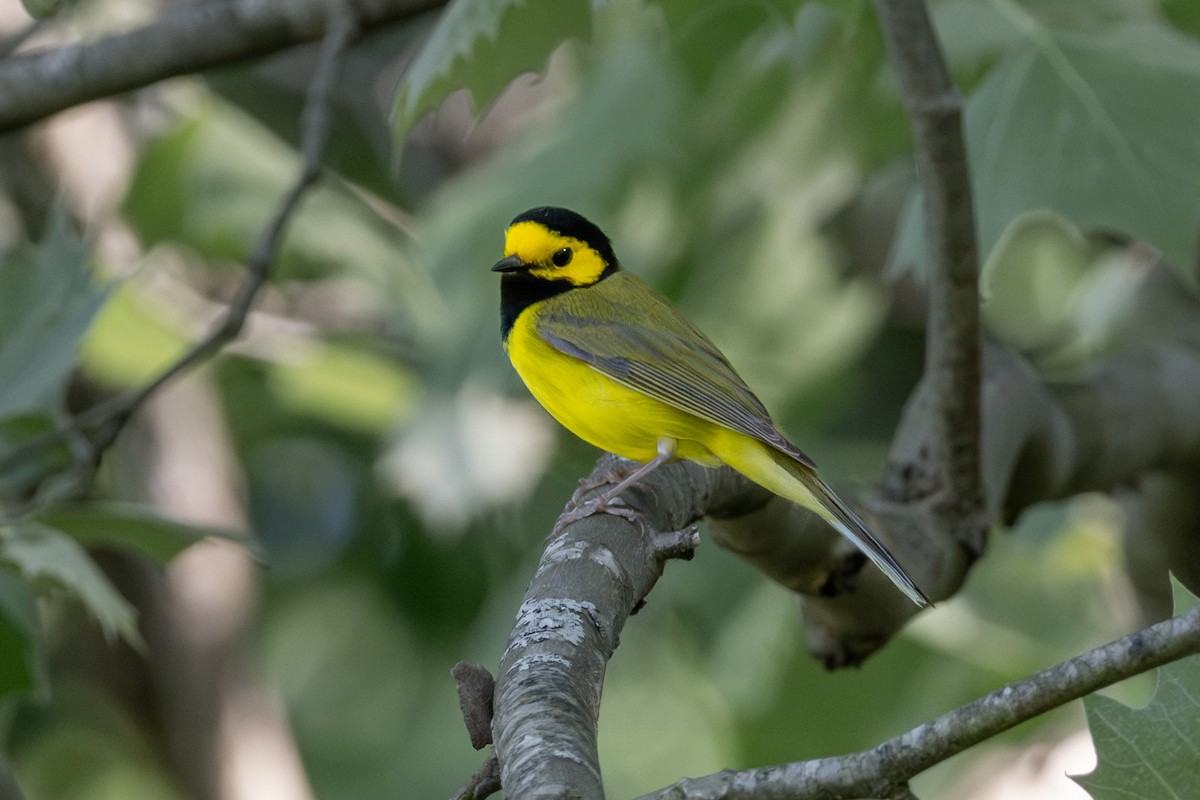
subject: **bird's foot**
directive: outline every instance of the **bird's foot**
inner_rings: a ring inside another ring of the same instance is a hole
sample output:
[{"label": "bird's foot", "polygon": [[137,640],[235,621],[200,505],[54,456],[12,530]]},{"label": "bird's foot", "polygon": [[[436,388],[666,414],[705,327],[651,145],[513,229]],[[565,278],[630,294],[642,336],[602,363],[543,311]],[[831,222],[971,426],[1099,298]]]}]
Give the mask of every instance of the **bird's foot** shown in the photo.
[{"label": "bird's foot", "polygon": [[620,517],[640,526],[642,522],[640,515],[632,508],[625,504],[620,498],[606,493],[593,500],[579,504],[574,496],[556,522],[546,541],[550,541],[562,534],[566,527],[575,522],[600,513],[604,513]]},{"label": "bird's foot", "polygon": [[583,498],[589,492],[600,487],[612,485],[619,485],[637,471],[642,466],[635,462],[619,461],[606,470],[595,472],[579,480],[576,488],[567,504],[567,509],[584,505]]},{"label": "bird's foot", "polygon": [[[602,512],[609,513],[627,519],[645,531],[640,515],[624,504],[614,505],[624,491],[640,481],[656,469],[674,458],[677,445],[675,440],[665,437],[658,439],[656,456],[649,461],[629,469],[619,465],[610,468],[596,475],[583,479],[547,539],[556,538],[566,526],[575,521]],[[587,491],[616,482],[596,499],[582,503],[582,495]]]}]

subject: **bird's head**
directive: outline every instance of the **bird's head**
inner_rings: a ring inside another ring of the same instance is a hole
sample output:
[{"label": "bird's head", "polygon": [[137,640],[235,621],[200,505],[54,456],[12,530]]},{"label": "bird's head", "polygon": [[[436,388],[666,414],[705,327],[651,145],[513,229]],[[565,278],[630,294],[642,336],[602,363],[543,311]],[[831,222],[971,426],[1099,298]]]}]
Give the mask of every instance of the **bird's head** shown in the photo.
[{"label": "bird's head", "polygon": [[579,214],[562,208],[540,207],[522,213],[511,222],[505,233],[505,257],[492,267],[492,271],[526,275],[536,280],[563,281],[573,287],[590,286],[620,268],[609,240],[598,227]]}]

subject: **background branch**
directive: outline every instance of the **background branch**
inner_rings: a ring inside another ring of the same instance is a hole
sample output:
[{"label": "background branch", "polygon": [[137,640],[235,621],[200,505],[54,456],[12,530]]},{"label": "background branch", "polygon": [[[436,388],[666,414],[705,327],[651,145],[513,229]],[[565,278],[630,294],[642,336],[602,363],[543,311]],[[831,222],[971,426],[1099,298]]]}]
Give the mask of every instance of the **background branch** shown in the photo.
[{"label": "background branch", "polygon": [[[887,469],[869,506],[868,520],[933,599],[947,598],[959,589],[972,562],[984,551],[988,523],[982,479],[981,372],[977,250],[970,181],[961,117],[961,98],[951,80],[923,0],[876,0],[875,5],[909,120],[925,208],[929,302],[924,377],[907,404],[890,453]],[[828,667],[857,664],[885,643],[917,610],[891,602],[892,592],[876,569],[869,568],[851,546],[811,529],[775,534],[794,553],[806,541],[811,568],[806,579],[794,574],[782,583],[803,593],[807,646]],[[753,527],[781,520],[748,518],[724,523],[719,539],[744,553],[736,543]],[[778,548],[749,559],[779,580]],[[789,511],[767,512],[791,517],[808,529],[820,524]],[[823,540],[827,554],[811,548]],[[791,570],[794,559],[786,558],[784,569]]]},{"label": "background branch", "polygon": [[[1200,351],[1171,340],[1145,342],[1108,360],[1089,377],[1049,385],[1017,352],[991,343],[984,348],[982,472],[987,494],[986,519],[1009,523],[1035,503],[1137,484],[1146,473],[1158,470],[1193,470],[1200,447],[1200,421],[1194,413],[1194,398],[1200,395]],[[827,666],[857,663],[883,645],[912,616],[909,607],[892,603],[893,592],[876,570],[867,569],[859,576],[852,592],[813,592],[767,571],[783,584],[803,592],[806,647]],[[942,517],[936,504],[871,497],[869,517],[903,562],[913,564],[923,585],[944,588],[963,581],[973,557],[952,538],[938,536]],[[1160,519],[1153,529],[1163,535],[1171,527],[1170,563],[1186,581],[1200,571],[1191,559],[1180,557],[1194,540],[1195,526],[1178,502],[1154,512]],[[910,463],[923,457],[926,429],[911,410],[893,443],[893,463]],[[1163,585],[1166,570],[1159,569],[1142,581],[1157,581],[1161,603],[1147,609],[1147,619],[1161,619],[1169,611]],[[771,563],[774,573],[795,568],[790,561],[774,562],[775,552],[762,552],[751,563]],[[753,526],[758,522],[752,518],[720,522],[714,538],[723,539],[725,529]],[[929,385],[922,385],[909,404],[917,409],[933,402]],[[1200,337],[1200,304],[1193,298],[1186,301],[1196,306],[1190,329],[1178,335]],[[800,527],[776,532],[777,538],[816,536]],[[1154,268],[1163,279],[1170,278],[1170,268],[1163,263]],[[1136,550],[1141,558],[1151,554],[1145,543]],[[1135,538],[1149,528],[1133,525]],[[818,525],[797,517],[796,521],[814,528]],[[1159,281],[1152,275],[1147,292]]]},{"label": "background branch", "polygon": [[325,35],[332,8],[342,5],[364,31],[423,13],[444,5],[445,0],[347,0],[338,4],[325,0],[288,0],[284,2],[259,2],[255,0],[209,0],[169,11],[144,27],[85,43],[67,45],[43,51],[20,54],[0,63],[0,132],[18,128],[75,105],[150,85],[162,80],[273,53],[295,45],[320,39]]},{"label": "background branch", "polygon": [[801,797],[811,800],[831,800],[848,797],[894,797],[915,775],[942,761],[1034,717],[1124,679],[1165,664],[1200,652],[1200,606],[1180,615],[1070,659],[1027,678],[1008,685],[869,750],[843,756],[737,772],[727,771],[700,779],[686,780],[644,797],[665,800],[751,800],[764,797]]},{"label": "background branch", "polygon": [[984,500],[980,474],[980,334],[977,248],[969,169],[962,125],[962,102],[946,66],[923,0],[875,0],[874,4],[912,131],[914,154],[923,193],[929,300],[924,380],[933,402],[913,410],[920,414],[928,456],[919,463],[892,463],[880,489],[882,496],[910,500],[935,494],[936,516],[947,525],[948,533],[971,553],[981,553],[985,540]]},{"label": "background branch", "polygon": [[1200,536],[1200,499],[1195,490],[1200,483],[1200,469],[1193,463],[1174,468],[1151,471],[1141,477],[1134,489],[1117,494],[1127,521],[1123,539],[1126,570],[1134,586],[1145,617],[1155,619],[1169,616],[1172,608],[1172,593],[1169,575],[1173,573],[1186,587],[1200,585],[1200,557],[1195,544]]}]

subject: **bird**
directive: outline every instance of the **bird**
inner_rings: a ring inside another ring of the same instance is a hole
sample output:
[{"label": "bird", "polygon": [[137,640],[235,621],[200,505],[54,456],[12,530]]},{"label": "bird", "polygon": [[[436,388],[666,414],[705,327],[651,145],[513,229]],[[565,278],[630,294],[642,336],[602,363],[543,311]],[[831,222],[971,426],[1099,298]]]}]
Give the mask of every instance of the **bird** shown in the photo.
[{"label": "bird", "polygon": [[500,274],[500,320],[504,351],[531,394],[560,424],[593,446],[641,464],[586,509],[593,514],[659,466],[679,458],[706,466],[728,465],[755,483],[811,511],[855,544],[914,604],[929,605],[928,597],[862,519],[818,475],[815,463],[788,439],[718,348],[659,292],[621,267],[609,238],[586,217],[562,207],[542,206],[517,215],[504,232],[504,255],[491,269]]}]

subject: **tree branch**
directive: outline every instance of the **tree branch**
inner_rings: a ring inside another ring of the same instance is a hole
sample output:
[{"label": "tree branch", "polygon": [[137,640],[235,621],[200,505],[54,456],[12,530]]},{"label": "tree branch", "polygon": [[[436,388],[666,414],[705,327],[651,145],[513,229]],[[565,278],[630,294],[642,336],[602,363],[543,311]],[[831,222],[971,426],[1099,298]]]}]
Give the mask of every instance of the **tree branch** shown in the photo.
[{"label": "tree branch", "polygon": [[[864,517],[935,601],[957,592],[973,560],[983,551],[988,523],[982,479],[981,370],[977,253],[971,191],[961,119],[961,99],[950,78],[922,0],[874,0],[910,122],[925,204],[930,299],[924,377],[907,405],[891,449],[888,466]],[[750,561],[779,581],[779,552],[809,549],[807,574],[796,574],[790,556],[783,563],[790,576],[781,582],[805,595],[803,602],[807,646],[828,668],[856,664],[883,645],[918,609],[893,602],[894,592],[852,547],[821,530],[818,522],[769,506],[758,516],[722,522],[718,540],[743,553],[738,541],[748,535],[761,545],[765,537],[754,528],[775,524],[778,547],[760,550]],[[792,530],[783,531],[779,515],[793,518]]]},{"label": "tree branch", "polygon": [[[497,674],[493,736],[506,798],[551,797],[558,791],[576,798],[602,798],[596,726],[605,670],[627,618],[639,607],[660,576],[666,559],[689,555],[698,542],[694,531],[684,530],[706,509],[720,509],[754,495],[761,504],[770,496],[763,490],[751,491],[749,481],[730,469],[710,470],[683,462],[662,467],[622,495],[623,504],[645,521],[637,525],[622,516],[602,513],[568,525],[546,548],[521,605]],[[618,460],[606,455],[586,483],[594,486],[611,477]],[[680,531],[675,537],[656,533]]]},{"label": "tree branch", "polygon": [[[147,384],[85,410],[64,427],[32,439],[0,458],[0,472],[64,440],[72,442],[77,461],[72,490],[85,486],[104,452],[108,449],[135,412],[166,383],[209,359],[240,334],[255,300],[265,282],[288,223],[305,195],[321,175],[321,158],[330,128],[329,110],[335,78],[346,48],[358,33],[357,22],[346,6],[334,3],[332,7],[316,68],[309,86],[301,126],[301,164],[300,171],[261,234],[247,261],[247,274],[220,323],[172,364]],[[31,509],[19,509],[11,513],[15,516]],[[35,505],[48,499],[39,497],[32,501]]]},{"label": "tree branch", "polygon": [[[1170,342],[1148,342],[1115,358],[1088,379],[1050,388],[1015,352],[995,346],[986,347],[984,466],[992,519],[1009,518],[1035,502],[1131,482],[1150,468],[1193,463],[1200,448],[1200,418],[1193,411],[1200,392],[1200,351]],[[521,610],[550,609],[555,617],[570,616],[586,634],[567,644],[538,627],[537,619],[521,617],[529,625],[514,633],[501,666],[494,733],[505,724],[509,740],[524,746],[519,766],[509,765],[510,745],[496,741],[500,764],[523,775],[527,792],[537,785],[559,785],[556,763],[587,764],[594,797],[599,795],[595,715],[605,667],[632,606],[651,589],[662,567],[650,540],[626,520],[604,514],[568,527],[546,552]],[[806,647],[830,667],[857,662],[886,642],[911,615],[910,606],[878,570],[862,569],[862,557],[813,515],[766,492],[728,468],[714,470],[678,462],[658,470],[624,496],[655,530],[679,529],[704,515],[713,520],[712,538],[803,597]],[[968,566],[961,547],[923,553],[912,548],[936,523],[904,504],[876,505],[873,517],[889,544],[929,571],[961,580]],[[1083,682],[1070,697],[1078,697],[1125,674],[1094,684]],[[606,455],[592,475],[603,478],[617,461]],[[547,639],[526,643],[530,629]],[[548,711],[558,704],[572,709],[570,714]],[[1200,308],[1194,316],[1195,335],[1200,336]],[[1121,424],[1099,424],[1112,419],[1127,420]],[[535,709],[520,707],[532,697]]]},{"label": "tree branch", "polygon": [[16,129],[78,104],[140,88],[162,80],[273,53],[294,45],[317,40],[325,36],[331,8],[342,5],[365,31],[443,6],[443,0],[278,0],[211,0],[171,10],[144,27],[89,42],[16,55],[0,63],[0,132]]},{"label": "tree branch", "polygon": [[904,789],[911,778],[934,765],[1027,720],[1124,679],[1162,665],[1200,652],[1200,606],[1183,614],[1100,647],[1004,687],[869,750],[847,755],[739,772],[729,771],[698,779],[686,779],[645,797],[641,800],[758,800],[765,797],[803,797],[807,800],[832,800],[850,797],[891,797]]},{"label": "tree branch", "polygon": [[[926,443],[932,457],[923,463],[903,466],[900,493],[906,496],[926,484],[938,494],[939,514],[949,524],[951,535],[970,551],[983,552],[986,530],[982,514],[984,503],[981,479],[980,388],[981,383],[978,260],[971,186],[962,121],[962,100],[950,77],[923,0],[873,0],[893,67],[898,79],[914,139],[914,150],[924,198],[929,285],[929,308],[924,379],[935,401],[927,408]],[[881,489],[886,493],[897,491],[886,479]]]},{"label": "tree branch", "polygon": [[[925,209],[929,294],[925,368],[921,384],[907,405],[891,449],[888,466],[869,505],[868,521],[910,570],[918,584],[936,601],[957,592],[972,561],[983,552],[988,527],[982,478],[981,371],[977,249],[968,165],[961,121],[961,99],[950,78],[923,0],[875,0],[875,6],[911,126]],[[829,667],[856,664],[887,641],[918,609],[878,605],[885,590],[870,576],[857,591],[804,600],[806,640],[811,651]]]},{"label": "tree branch", "polygon": [[[1200,350],[1173,340],[1148,341],[1114,356],[1086,378],[1049,386],[1016,352],[994,344],[984,347],[982,472],[987,496],[986,519],[1009,522],[1034,503],[1135,484],[1149,470],[1194,467],[1200,455],[1200,418],[1195,413],[1195,398],[1200,395]],[[892,591],[874,570],[865,570],[851,591],[824,596],[810,591],[802,598],[807,649],[828,666],[858,663],[888,641],[912,613],[908,606],[891,603]],[[973,557],[953,540],[940,536],[938,509],[922,502],[871,498],[869,519],[905,564],[913,564],[919,582],[942,598],[964,579]],[[902,427],[892,447],[904,459],[919,459],[923,450],[923,427]],[[1181,317],[1188,327],[1177,335],[1200,338],[1200,303],[1190,299],[1196,310]],[[1179,537],[1188,534],[1177,506],[1172,512]],[[924,405],[930,387],[922,386],[911,405]],[[1187,569],[1175,562],[1185,577],[1200,574],[1200,568]],[[1155,268],[1168,278],[1170,269],[1162,264]],[[771,563],[772,553],[762,553],[759,560]],[[753,525],[751,519],[735,521],[740,525]],[[1134,303],[1150,302],[1141,296]]]}]

